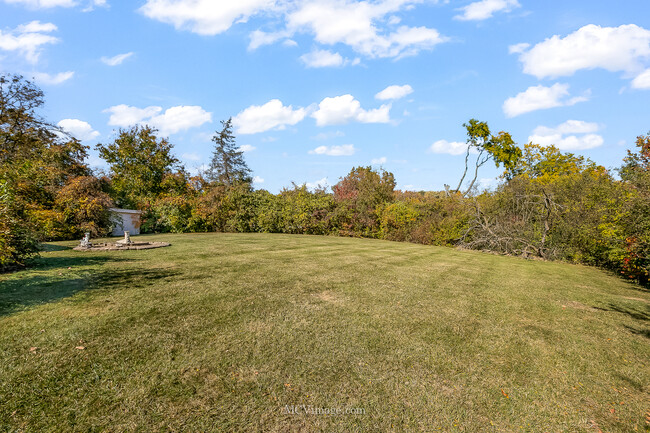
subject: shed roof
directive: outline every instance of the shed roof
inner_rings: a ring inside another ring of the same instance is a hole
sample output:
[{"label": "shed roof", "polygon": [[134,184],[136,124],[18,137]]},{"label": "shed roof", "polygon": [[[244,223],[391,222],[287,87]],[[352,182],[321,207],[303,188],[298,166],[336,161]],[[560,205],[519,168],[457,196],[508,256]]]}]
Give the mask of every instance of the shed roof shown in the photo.
[{"label": "shed roof", "polygon": [[132,214],[142,214],[143,212],[139,210],[126,209],[116,208],[109,208],[109,211],[117,213]]}]

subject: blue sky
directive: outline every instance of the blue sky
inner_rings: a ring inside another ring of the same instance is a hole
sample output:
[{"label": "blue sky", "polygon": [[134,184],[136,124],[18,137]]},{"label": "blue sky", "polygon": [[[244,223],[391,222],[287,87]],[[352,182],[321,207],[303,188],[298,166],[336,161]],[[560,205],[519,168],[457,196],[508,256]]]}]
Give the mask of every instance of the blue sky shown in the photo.
[{"label": "blue sky", "polygon": [[[463,165],[464,122],[472,118],[487,121],[493,131],[508,130],[520,146],[532,140],[586,156],[607,167],[617,167],[637,136],[650,131],[650,3],[646,0],[613,1],[446,0],[320,0],[142,0],[131,2],[108,0],[0,0],[0,71],[21,74],[36,81],[46,93],[45,117],[67,129],[89,146],[112,141],[118,128],[138,123],[155,125],[175,146],[175,154],[194,172],[209,161],[213,145],[210,139],[222,120],[233,117],[237,138],[256,177],[256,187],[276,192],[292,182],[333,185],[356,165],[379,165],[394,173],[401,189],[436,190],[458,181]],[[499,170],[485,166],[479,177],[489,186]],[[90,165],[101,166],[95,152],[91,152]]]}]

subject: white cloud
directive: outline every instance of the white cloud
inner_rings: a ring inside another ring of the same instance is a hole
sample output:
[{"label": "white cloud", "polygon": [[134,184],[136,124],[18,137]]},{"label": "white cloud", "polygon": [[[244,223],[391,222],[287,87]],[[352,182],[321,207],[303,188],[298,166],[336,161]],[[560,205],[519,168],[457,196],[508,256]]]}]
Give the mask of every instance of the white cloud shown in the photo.
[{"label": "white cloud", "polygon": [[327,177],[325,177],[321,179],[313,182],[306,182],[305,185],[309,190],[314,190],[318,188],[326,188],[328,185],[328,181]]},{"label": "white cloud", "polygon": [[108,7],[108,2],[105,0],[91,0],[86,7],[81,10],[81,12],[90,12],[94,11],[96,7]]},{"label": "white cloud", "polygon": [[375,98],[381,100],[394,100],[402,98],[412,93],[413,93],[413,88],[409,85],[405,85],[401,86],[397,85],[391,85],[375,95]]},{"label": "white cloud", "polygon": [[287,125],[294,125],[303,120],[307,113],[306,108],[299,108],[294,110],[292,106],[284,106],[279,99],[274,99],[261,106],[250,106],[233,118],[233,124],[241,134],[253,134],[267,131],[273,129],[285,129]]},{"label": "white cloud", "polygon": [[252,16],[260,12],[273,9],[277,3],[273,0],[249,0],[225,1],[203,0],[149,0],[138,10],[149,18],[173,25],[176,29],[187,30],[203,35],[215,35],[226,31],[236,22],[245,22]]},{"label": "white cloud", "polygon": [[400,23],[402,21],[400,17],[394,15],[389,17],[388,21],[387,21],[389,25],[396,25]]},{"label": "white cloud", "polygon": [[57,30],[57,27],[51,23],[42,23],[39,21],[34,21],[19,26],[14,29],[7,32],[0,31],[0,50],[9,51],[14,51],[20,54],[29,62],[33,64],[37,62],[44,45],[57,43],[59,39],[53,36],[46,34]]},{"label": "white cloud", "polygon": [[19,4],[27,7],[33,9],[43,9],[57,7],[73,7],[78,3],[74,0],[3,0],[7,3],[12,4]]},{"label": "white cloud", "polygon": [[315,50],[311,52],[303,55],[299,58],[306,66],[310,68],[333,67],[339,67],[344,65],[347,61],[338,53],[333,53],[327,50]]},{"label": "white cloud", "polygon": [[46,85],[56,85],[61,84],[66,81],[74,77],[74,71],[66,71],[68,72],[63,72],[53,75],[46,73],[41,72],[37,72],[33,73],[34,80],[41,84]]},{"label": "white cloud", "polygon": [[340,43],[347,45],[358,53],[372,58],[385,57],[399,57],[418,54],[421,50],[432,49],[435,45],[448,41],[437,30],[425,27],[404,27],[393,28],[400,20],[392,14],[411,9],[424,0],[384,0],[368,1],[346,0],[288,0],[241,0],[234,2],[218,2],[211,0],[147,0],[139,11],[149,18],[173,25],[176,29],[187,30],[203,35],[214,35],[224,32],[236,23],[245,22],[253,16],[262,15],[274,18],[280,23],[280,30],[272,32],[257,30],[250,34],[249,50],[285,39],[285,43],[295,44],[291,37],[297,33],[310,33],[319,44],[332,46]]},{"label": "white cloud", "polygon": [[107,0],[93,0],[81,11],[84,12],[89,12],[93,11],[95,7],[107,7],[108,5]]},{"label": "white cloud", "polygon": [[441,154],[459,155],[464,154],[467,150],[468,144],[464,142],[449,142],[445,140],[438,140],[431,145],[430,150],[431,152]]},{"label": "white cloud", "polygon": [[120,54],[113,57],[103,57],[102,56],[101,61],[107,65],[112,66],[116,66],[122,64],[123,62],[134,54],[133,52],[127,52],[129,53]]},{"label": "white cloud", "polygon": [[480,179],[479,180],[479,187],[478,185],[479,190],[490,190],[498,186],[499,180],[498,178],[482,178]]},{"label": "white cloud", "polygon": [[382,165],[386,163],[387,162],[387,158],[385,157],[381,157],[379,158],[375,158],[371,160],[371,164],[374,165]]},{"label": "white cloud", "polygon": [[311,154],[323,155],[334,156],[350,156],[354,154],[356,150],[352,144],[346,144],[348,145],[320,146],[308,152]]},{"label": "white cloud", "polygon": [[250,152],[256,149],[256,147],[248,144],[244,144],[246,145],[242,145],[239,147],[239,151],[244,152]]},{"label": "white cloud", "polygon": [[650,58],[650,31],[636,25],[624,25],[617,27],[602,27],[592,24],[585,26],[563,38],[557,35],[547,39],[527,51],[522,50],[519,59],[523,65],[524,72],[540,78],[550,78],[562,76],[570,76],[582,69],[591,69],[600,68],[613,72],[623,71],[629,76],[634,76],[644,69],[643,63]]},{"label": "white cloud", "polygon": [[492,17],[495,12],[502,12],[500,11],[508,12],[515,8],[520,7],[520,5],[517,0],[480,0],[472,3],[460,9],[463,13],[454,17],[455,19],[462,20],[484,20]]},{"label": "white cloud", "polygon": [[74,137],[82,141],[90,141],[95,139],[101,134],[94,130],[90,124],[84,121],[77,119],[62,119],[57,125],[64,130],[70,134]]},{"label": "white cloud", "polygon": [[145,119],[149,119],[162,111],[162,107],[152,106],[141,109],[136,107],[121,104],[109,108],[103,111],[111,114],[109,120],[108,124],[112,126],[127,127],[142,123]]},{"label": "white cloud", "polygon": [[248,48],[250,50],[254,50],[260,47],[260,46],[269,45],[274,43],[289,36],[289,33],[285,32],[264,32],[259,30],[255,30],[249,35],[250,41]]},{"label": "white cloud", "polygon": [[436,30],[424,27],[412,27],[402,26],[393,31],[380,28],[385,21],[385,17],[401,10],[413,7],[419,0],[382,0],[375,2],[343,0],[323,0],[300,3],[297,9],[286,14],[287,28],[291,33],[305,32],[313,34],[316,41],[324,45],[335,45],[341,43],[349,46],[358,53],[371,58],[390,57],[400,57],[417,54],[420,50],[429,49],[448,40]]},{"label": "white cloud", "polygon": [[265,181],[264,179],[259,176],[254,176],[253,179],[253,183],[259,184],[263,184]]},{"label": "white cloud", "polygon": [[124,127],[147,124],[158,129],[161,135],[169,135],[203,125],[203,124],[212,122],[212,115],[199,106],[178,106],[172,107],[162,112],[162,107],[152,106],[141,108],[121,104],[109,108],[103,111],[111,114],[108,124],[113,126]]},{"label": "white cloud", "polygon": [[632,83],[632,87],[636,89],[650,89],[650,69],[648,69],[643,72],[633,79]]},{"label": "white cloud", "polygon": [[509,46],[509,54],[520,54],[522,53],[530,47],[530,43],[520,43]]},{"label": "white cloud", "polygon": [[514,117],[526,113],[538,110],[564,106],[569,106],[588,100],[588,96],[575,97],[571,98],[569,92],[569,85],[557,83],[550,87],[546,87],[541,85],[530,87],[525,91],[513,97],[507,99],[503,105],[503,110],[507,117]]},{"label": "white cloud", "polygon": [[168,109],[162,114],[155,116],[150,119],[152,125],[158,128],[162,135],[168,135],[203,125],[203,124],[212,122],[212,115],[199,106],[176,106]]},{"label": "white cloud", "polygon": [[388,123],[390,120],[390,104],[383,105],[379,108],[370,110],[364,110],[361,106],[360,102],[349,94],[340,96],[324,98],[320,103],[316,111],[311,116],[316,119],[317,126],[321,126],[347,123],[351,121],[357,121],[363,123]]},{"label": "white cloud", "polygon": [[537,127],[528,139],[531,142],[545,146],[553,145],[562,150],[585,150],[595,148],[601,146],[604,142],[603,137],[594,133],[599,131],[600,126],[596,123],[573,120],[568,121],[554,128],[542,126]]}]

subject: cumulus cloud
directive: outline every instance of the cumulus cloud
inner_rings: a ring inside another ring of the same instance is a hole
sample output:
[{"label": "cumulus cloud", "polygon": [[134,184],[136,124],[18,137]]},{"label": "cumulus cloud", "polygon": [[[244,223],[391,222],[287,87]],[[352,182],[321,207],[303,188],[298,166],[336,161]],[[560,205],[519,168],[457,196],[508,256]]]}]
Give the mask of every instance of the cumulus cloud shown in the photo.
[{"label": "cumulus cloud", "polygon": [[487,19],[492,17],[495,12],[508,12],[516,8],[521,7],[517,0],[480,0],[472,3],[460,9],[463,13],[454,17],[454,18],[460,20],[471,20],[478,21]]},{"label": "cumulus cloud", "polygon": [[163,113],[151,118],[151,124],[157,127],[163,135],[173,134],[182,131],[201,126],[205,123],[212,123],[212,115],[199,106],[176,106],[168,109]]},{"label": "cumulus cloud", "polygon": [[632,87],[636,89],[650,89],[650,69],[648,69],[643,72],[633,79],[632,83]]},{"label": "cumulus cloud", "polygon": [[387,162],[387,158],[385,157],[381,157],[379,158],[375,158],[371,160],[371,164],[374,165],[382,165],[386,163]]},{"label": "cumulus cloud", "polygon": [[527,50],[521,50],[519,59],[523,66],[524,72],[533,75],[538,78],[552,78],[562,76],[570,76],[579,70],[600,68],[613,72],[623,72],[627,75],[632,76],[636,75],[644,69],[643,63],[650,59],[650,31],[633,24],[616,27],[603,27],[591,24],[585,26],[563,38],[558,35],[553,36]]},{"label": "cumulus cloud", "polygon": [[384,105],[376,109],[366,110],[362,108],[360,102],[351,95],[347,94],[342,96],[332,97],[327,97],[320,102],[318,108],[311,116],[316,119],[317,126],[322,126],[340,124],[345,124],[351,121],[355,121],[363,123],[386,123],[390,122],[390,104]]},{"label": "cumulus cloud", "polygon": [[19,26],[14,29],[7,32],[0,31],[0,50],[16,52],[24,57],[28,62],[33,63],[37,62],[44,45],[57,43],[59,39],[53,36],[46,34],[57,30],[57,27],[51,23],[42,23],[39,21],[34,21]]},{"label": "cumulus cloud", "polygon": [[81,11],[84,12],[89,12],[93,11],[95,7],[107,7],[108,5],[107,0],[93,0]]},{"label": "cumulus cloud", "polygon": [[328,181],[327,177],[325,177],[321,179],[313,182],[306,182],[305,185],[309,190],[314,190],[320,188],[326,188],[328,185]]},{"label": "cumulus cloud", "polygon": [[56,7],[72,7],[76,5],[78,1],[72,0],[3,0],[9,4],[17,4],[25,6],[31,9],[44,9]]},{"label": "cumulus cloud", "polygon": [[604,142],[603,137],[594,133],[600,131],[600,126],[596,123],[573,120],[568,121],[554,128],[543,126],[536,127],[528,141],[545,146],[553,145],[562,150],[585,150],[595,148],[601,146]]},{"label": "cumulus cloud", "polygon": [[282,102],[278,99],[274,99],[261,106],[250,106],[233,118],[233,124],[241,134],[253,134],[263,132],[274,129],[285,129],[287,125],[294,125],[303,120],[307,113],[306,108],[299,108],[294,110],[292,106],[284,106]]},{"label": "cumulus cloud", "polygon": [[101,134],[94,130],[90,124],[84,121],[77,119],[62,119],[57,125],[64,130],[79,140],[84,141],[90,141],[95,139]]},{"label": "cumulus cloud", "polygon": [[528,43],[520,43],[509,46],[509,54],[520,54],[527,50],[530,46],[530,44]]},{"label": "cumulus cloud", "polygon": [[34,80],[41,84],[46,85],[57,85],[69,80],[74,76],[74,71],[68,71],[55,74],[54,75],[42,72],[37,72],[33,73]]},{"label": "cumulus cloud", "polygon": [[244,152],[250,152],[256,149],[256,147],[248,144],[244,144],[246,145],[242,145],[239,147],[239,151]]},{"label": "cumulus cloud", "polygon": [[[269,45],[274,43],[289,36],[289,32],[266,32],[258,30],[254,30],[249,36],[250,40],[248,48],[250,50],[254,50],[260,47],[265,45]],[[295,45],[295,41],[293,41]]]},{"label": "cumulus cloud", "polygon": [[173,25],[178,30],[188,30],[201,35],[214,35],[222,33],[229,29],[236,22],[245,22],[252,16],[260,12],[273,9],[276,5],[275,0],[242,0],[226,2],[218,2],[211,0],[147,0],[139,11],[149,18]]},{"label": "cumulus cloud", "polygon": [[538,110],[564,106],[569,106],[589,100],[587,96],[570,97],[568,84],[563,84],[557,83],[550,87],[546,87],[541,85],[530,87],[525,91],[520,93],[514,97],[508,98],[503,105],[503,110],[507,117],[515,117],[522,114]]},{"label": "cumulus cloud", "polygon": [[146,119],[150,119],[157,114],[162,111],[162,107],[154,106],[144,108],[140,108],[122,104],[108,108],[104,112],[111,113],[108,124],[112,126],[124,127],[128,127],[133,125],[140,124]]},{"label": "cumulus cloud", "polygon": [[212,114],[206,111],[201,106],[175,106],[163,111],[162,107],[152,106],[141,108],[121,104],[104,110],[104,112],[110,113],[109,125],[121,127],[129,127],[135,125],[148,125],[157,128],[161,135],[169,135],[203,125],[203,124],[212,122]]},{"label": "cumulus cloud", "polygon": [[359,63],[358,59],[351,61],[342,57],[339,53],[334,53],[327,50],[318,50],[318,49],[303,55],[299,58],[307,67],[311,68],[334,67],[340,67],[350,63],[357,64]]},{"label": "cumulus cloud", "polygon": [[356,150],[352,144],[348,144],[344,145],[320,146],[308,152],[311,154],[323,155],[334,156],[350,156],[354,154]]},{"label": "cumulus cloud", "polygon": [[250,17],[258,15],[270,16],[282,23],[280,30],[273,32],[255,31],[250,34],[249,49],[253,50],[261,46],[274,43],[283,39],[288,42],[295,33],[307,33],[313,35],[315,41],[323,45],[345,44],[358,53],[372,58],[383,57],[399,57],[414,55],[448,40],[433,28],[401,26],[393,29],[398,22],[392,14],[412,8],[422,0],[382,0],[374,1],[334,0],[309,1],[243,0],[227,3],[208,0],[148,0],[139,10],[147,17],[173,25],[176,29],[187,30],[204,35],[215,35],[226,31],[235,23],[247,21]]},{"label": "cumulus cloud", "polygon": [[116,66],[122,64],[123,62],[134,54],[133,52],[127,52],[129,53],[119,54],[118,55],[111,57],[102,57],[101,60],[104,63],[109,66]]},{"label": "cumulus cloud", "polygon": [[405,85],[401,86],[397,85],[391,85],[375,95],[375,98],[379,100],[395,100],[400,99],[412,93],[413,93],[413,88],[409,85]]},{"label": "cumulus cloud", "polygon": [[253,179],[253,183],[259,184],[263,184],[265,181],[262,177],[258,176],[254,176]]},{"label": "cumulus cloud", "polygon": [[302,2],[297,9],[286,14],[287,28],[291,33],[304,32],[313,34],[315,40],[324,45],[335,45],[341,43],[349,46],[358,53],[371,58],[386,57],[400,57],[416,54],[422,50],[429,49],[448,40],[433,28],[400,26],[394,32],[381,28],[386,16],[404,9],[413,7],[417,0],[387,0],[370,3],[365,1],[359,2],[347,0],[324,0],[317,2]]},{"label": "cumulus cloud", "polygon": [[441,154],[459,155],[464,154],[467,150],[468,144],[464,142],[449,142],[446,140],[438,140],[431,145],[430,150],[431,152]]}]

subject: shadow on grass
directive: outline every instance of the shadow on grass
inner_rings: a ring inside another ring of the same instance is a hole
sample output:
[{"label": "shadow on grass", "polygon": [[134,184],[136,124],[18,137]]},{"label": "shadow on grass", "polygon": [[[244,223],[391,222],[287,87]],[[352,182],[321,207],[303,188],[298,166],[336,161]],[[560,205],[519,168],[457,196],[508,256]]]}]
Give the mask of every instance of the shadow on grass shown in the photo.
[{"label": "shadow on grass", "polygon": [[650,339],[650,328],[642,329],[644,328],[636,328],[625,325],[625,328],[630,332],[636,335],[639,335],[644,337]]},{"label": "shadow on grass", "polygon": [[41,251],[44,252],[51,252],[64,251],[72,249],[72,247],[63,246],[50,244],[41,244]]},{"label": "shadow on grass", "polygon": [[593,307],[603,311],[608,311],[615,312],[628,315],[630,317],[638,321],[650,321],[650,306],[646,306],[645,311],[641,309],[627,308],[623,307],[610,303],[608,307]]},{"label": "shadow on grass", "polygon": [[104,289],[110,289],[124,287],[145,287],[160,283],[163,280],[171,278],[180,274],[181,272],[177,270],[155,268],[149,269],[125,268],[105,270],[92,276],[89,280],[89,289],[95,289],[99,288]]},{"label": "shadow on grass", "polygon": [[[628,316],[636,321],[641,322],[639,325],[644,325],[644,322],[650,321],[650,306],[645,306],[645,311],[640,308],[633,308],[623,307],[611,303],[606,307],[592,307],[598,310],[620,313]],[[623,326],[631,333],[645,337],[650,339],[650,329],[646,328],[642,326],[638,327],[633,327],[625,325]]]},{"label": "shadow on grass", "polygon": [[36,272],[23,276],[22,273],[15,274],[10,278],[0,282],[0,317],[37,305],[57,301],[72,296],[81,291],[99,289],[114,289],[122,287],[142,287],[158,283],[163,279],[175,276],[180,272],[165,269],[141,269],[133,266],[121,267],[104,267],[110,262],[133,262],[129,259],[106,256],[87,255],[75,257],[44,257],[37,259],[29,269]]}]

